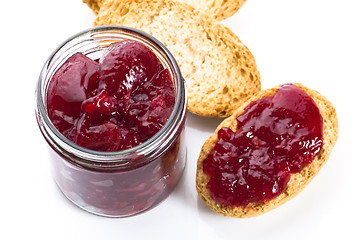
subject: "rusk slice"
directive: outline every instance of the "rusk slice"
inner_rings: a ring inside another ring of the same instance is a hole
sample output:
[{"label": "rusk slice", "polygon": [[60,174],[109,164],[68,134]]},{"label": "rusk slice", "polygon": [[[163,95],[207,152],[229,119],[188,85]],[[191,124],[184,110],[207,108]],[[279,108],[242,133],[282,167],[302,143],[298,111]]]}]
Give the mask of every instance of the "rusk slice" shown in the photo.
[{"label": "rusk slice", "polygon": [[173,1],[167,0],[106,0],[100,9],[95,25],[124,25],[139,29],[150,34],[162,42],[173,54],[179,65],[187,86],[188,108],[193,113],[204,116],[223,117],[231,115],[233,111],[239,107],[243,100],[259,91],[261,87],[259,72],[253,55],[234,33],[214,19],[210,18],[188,5]]},{"label": "rusk slice", "polygon": [[[219,21],[226,19],[233,15],[242,7],[246,0],[222,1],[224,0],[175,0],[181,2],[188,4],[214,18]],[[94,12],[96,14],[98,14],[100,8],[105,0],[83,0],[83,2],[87,4]]]},{"label": "rusk slice", "polygon": [[209,191],[206,186],[210,177],[203,172],[203,162],[213,148],[217,141],[217,132],[223,127],[227,127],[235,131],[237,124],[236,118],[244,112],[244,108],[254,101],[265,97],[266,96],[274,96],[280,86],[267,90],[261,91],[246,101],[228,118],[223,121],[217,128],[214,134],[210,136],[208,140],[203,144],[197,164],[196,188],[200,197],[210,209],[220,214],[227,216],[240,218],[257,216],[273,209],[291,199],[301,191],[313,178],[328,159],[333,148],[337,140],[338,134],[338,122],[335,110],[331,103],[326,98],[316,91],[308,88],[300,84],[294,84],[310,95],[318,107],[323,119],[323,146],[320,152],[311,163],[304,168],[301,172],[295,174],[291,174],[291,178],[283,192],[277,197],[263,204],[257,203],[251,203],[244,207],[223,206],[215,202],[211,199]]}]

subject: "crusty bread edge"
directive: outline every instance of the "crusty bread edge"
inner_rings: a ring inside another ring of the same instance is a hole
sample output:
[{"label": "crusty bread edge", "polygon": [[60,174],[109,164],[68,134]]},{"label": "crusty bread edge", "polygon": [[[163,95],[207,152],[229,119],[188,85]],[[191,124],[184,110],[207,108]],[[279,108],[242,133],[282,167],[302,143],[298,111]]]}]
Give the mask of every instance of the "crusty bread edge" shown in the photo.
[{"label": "crusty bread edge", "polygon": [[99,12],[100,7],[102,3],[102,0],[82,0],[83,2],[84,3],[88,5],[88,6],[94,13],[95,14],[97,15]]},{"label": "crusty bread edge", "polygon": [[[207,10],[204,6],[204,9],[198,8],[201,11],[213,17],[218,21],[221,21],[226,19],[234,15],[243,6],[246,1],[247,0],[239,0],[235,1],[223,1],[221,5],[216,9],[212,8]],[[99,12],[99,10],[102,5],[104,1],[105,0],[81,0],[97,15]],[[188,3],[184,3],[190,5],[191,5],[196,8],[198,6],[193,6],[195,5]]]},{"label": "crusty bread edge", "polygon": [[237,124],[236,118],[244,112],[244,108],[251,102],[266,96],[273,96],[277,91],[280,86],[275,87],[271,89],[261,91],[246,101],[229,117],[222,122],[217,128],[214,134],[209,137],[202,147],[197,164],[196,187],[198,193],[200,197],[210,209],[222,215],[232,217],[239,218],[252,217],[260,215],[269,211],[281,205],[294,197],[305,188],[305,187],[315,176],[328,159],[337,140],[338,134],[338,122],[336,112],[332,104],[323,96],[319,92],[308,88],[298,83],[296,85],[310,95],[317,105],[323,119],[323,147],[312,163],[305,167],[300,173],[292,174],[286,188],[282,194],[264,204],[252,203],[249,204],[245,207],[237,207],[223,206],[213,201],[210,197],[210,195],[206,185],[209,180],[209,176],[203,173],[203,161],[211,151],[217,140],[217,132],[223,127],[228,127],[235,131]]},{"label": "crusty bread edge", "polygon": [[[215,9],[209,9],[207,12],[211,14],[217,21],[221,21],[231,17],[232,16],[237,13],[239,9],[243,6],[246,1],[247,0],[238,0],[236,1],[223,1],[222,5],[217,9],[215,11],[214,10]],[[213,10],[214,12],[213,12],[211,11]]]}]

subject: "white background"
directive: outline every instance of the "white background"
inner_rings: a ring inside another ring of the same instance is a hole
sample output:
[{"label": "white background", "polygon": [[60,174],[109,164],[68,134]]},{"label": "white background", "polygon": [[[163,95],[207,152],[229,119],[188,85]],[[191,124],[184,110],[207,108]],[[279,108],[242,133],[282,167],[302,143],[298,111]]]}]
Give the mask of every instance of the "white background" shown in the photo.
[{"label": "white background", "polygon": [[223,23],[232,29],[254,54],[262,77],[262,88],[266,89],[282,83],[299,82],[322,93],[334,104],[338,114],[340,131],[339,138],[329,161],[307,188],[295,198],[277,209],[258,217],[247,219],[236,219],[224,217],[211,212],[198,198],[195,188],[195,176],[196,162],[201,146],[220,120],[204,118],[189,114],[187,121],[187,138],[188,160],[185,172],[180,183],[168,199],[150,211],[134,217],[114,219],[92,215],[72,205],[58,190],[50,174],[46,144],[37,127],[34,111],[34,92],[39,73],[45,61],[52,51],[64,40],[76,33],[92,26],[95,16],[81,0],[63,0],[59,1],[39,0],[29,1],[20,0],[16,1],[2,1],[0,19],[1,88],[0,103],[0,151],[0,214],[2,222],[0,229],[0,239],[210,239],[325,239],[329,238],[360,239],[361,191],[360,123],[361,39],[361,2],[357,0],[249,0],[238,13]]}]

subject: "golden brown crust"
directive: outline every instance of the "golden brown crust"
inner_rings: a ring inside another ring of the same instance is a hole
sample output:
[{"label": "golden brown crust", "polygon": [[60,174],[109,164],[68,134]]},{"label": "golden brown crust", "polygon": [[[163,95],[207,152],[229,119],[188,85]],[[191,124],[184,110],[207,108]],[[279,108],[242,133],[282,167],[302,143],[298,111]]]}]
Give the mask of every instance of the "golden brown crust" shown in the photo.
[{"label": "golden brown crust", "polygon": [[196,114],[204,116],[219,117],[229,116],[241,103],[244,98],[254,94],[261,89],[260,76],[255,60],[252,54],[233,32],[212,18],[206,16],[188,5],[168,0],[106,0],[100,10],[94,25],[125,25],[145,31],[161,41],[173,54],[179,65],[187,86],[188,110]]},{"label": "golden brown crust", "polygon": [[104,0],[81,0],[86,4],[87,4],[90,9],[93,10],[94,13],[97,14],[98,14],[100,7],[103,1]]},{"label": "golden brown crust", "polygon": [[[214,18],[219,21],[223,20],[230,17],[236,13],[243,5],[247,1],[245,0],[224,1],[222,0],[174,0],[188,4]],[[83,2],[87,4],[94,12],[97,15],[101,6],[105,0],[83,0]]]},{"label": "golden brown crust", "polygon": [[264,204],[251,203],[245,207],[225,207],[213,201],[206,186],[209,179],[208,175],[204,174],[203,169],[203,161],[211,151],[217,140],[217,133],[220,128],[224,127],[228,127],[235,131],[237,123],[236,118],[244,112],[244,108],[251,102],[266,96],[273,96],[277,91],[280,86],[270,89],[261,91],[249,99],[228,118],[223,121],[217,128],[214,134],[207,139],[202,148],[197,164],[196,189],[201,199],[214,211],[220,214],[227,216],[240,218],[257,216],[273,209],[277,207],[296,196],[313,178],[328,159],[333,148],[337,140],[338,134],[338,122],[335,110],[331,103],[326,98],[316,91],[308,88],[300,84],[294,84],[310,95],[317,105],[323,119],[323,146],[319,155],[314,159],[312,163],[305,167],[300,173],[292,174],[285,190],[281,195]]}]

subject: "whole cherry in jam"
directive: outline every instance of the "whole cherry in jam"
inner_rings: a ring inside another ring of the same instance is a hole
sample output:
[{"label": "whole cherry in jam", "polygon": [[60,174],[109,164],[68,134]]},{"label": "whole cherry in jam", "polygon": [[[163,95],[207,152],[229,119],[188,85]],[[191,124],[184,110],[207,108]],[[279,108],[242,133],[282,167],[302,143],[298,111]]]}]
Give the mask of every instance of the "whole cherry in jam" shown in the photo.
[{"label": "whole cherry in jam", "polygon": [[101,59],[100,79],[99,88],[105,90],[119,99],[129,100],[128,99],[133,91],[149,80],[157,73],[163,69],[163,67],[161,63],[154,53],[146,46],[135,41],[125,40],[115,44],[111,44],[106,51]]},{"label": "whole cherry in jam", "polygon": [[47,108],[50,119],[54,125],[66,138],[83,147],[98,151],[119,151],[137,146],[151,137],[161,129],[168,119],[173,109],[175,101],[174,87],[169,70],[164,68],[157,56],[146,46],[136,41],[124,40],[110,45],[99,60],[93,60],[80,53],[74,54],[56,71],[49,84],[47,92]]},{"label": "whole cherry in jam", "polygon": [[253,202],[263,203],[280,195],[284,190],[292,174],[299,172],[306,166],[311,163],[320,151],[323,144],[323,121],[317,106],[310,96],[293,84],[287,84],[280,87],[275,95],[257,100],[247,106],[244,113],[237,118],[238,125],[235,132],[228,128],[223,128],[218,131],[218,141],[211,152],[203,162],[203,171],[211,177],[207,185],[213,200],[226,206],[244,206]]},{"label": "whole cherry in jam", "polygon": [[81,114],[79,110],[83,101],[94,94],[98,87],[99,65],[96,61],[91,60],[82,54],[76,53],[68,59],[65,62],[56,72],[49,83],[47,94],[47,104],[48,114],[51,120],[60,132],[64,132],[76,123]]}]

